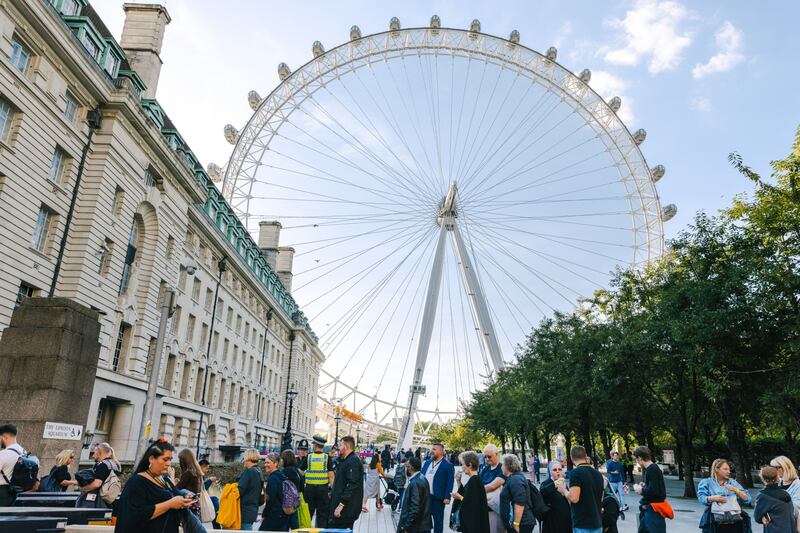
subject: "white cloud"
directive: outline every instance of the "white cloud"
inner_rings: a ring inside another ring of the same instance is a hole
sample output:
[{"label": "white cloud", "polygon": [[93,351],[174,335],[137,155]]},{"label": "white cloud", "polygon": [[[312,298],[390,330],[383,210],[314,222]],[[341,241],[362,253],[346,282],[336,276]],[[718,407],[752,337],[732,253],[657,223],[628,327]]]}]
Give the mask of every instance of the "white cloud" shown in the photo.
[{"label": "white cloud", "polygon": [[699,111],[703,112],[707,112],[711,111],[712,107],[712,103],[710,99],[706,97],[696,97],[691,100],[690,104],[690,108]]},{"label": "white cloud", "polygon": [[626,81],[608,72],[602,71],[592,71],[592,76],[590,84],[593,90],[607,101],[615,96],[619,96],[622,101],[622,105],[617,114],[620,119],[628,126],[634,123],[635,117],[632,107],[632,101],[630,97],[626,96],[628,85]]},{"label": "white cloud", "polygon": [[707,63],[703,64],[697,64],[694,68],[692,72],[694,78],[699,79],[709,74],[728,71],[744,60],[745,56],[740,51],[742,43],[742,33],[729,21],[725,21],[721,28],[715,33],[715,41],[718,52],[709,59]]},{"label": "white cloud", "polygon": [[692,38],[689,32],[681,28],[682,23],[688,18],[690,13],[684,5],[673,1],[637,0],[633,9],[628,10],[623,19],[607,21],[607,25],[624,30],[625,47],[606,50],[604,58],[608,63],[632,66],[637,64],[643,59],[648,61],[648,71],[654,73],[673,69],[681,63],[683,50],[691,44]]}]

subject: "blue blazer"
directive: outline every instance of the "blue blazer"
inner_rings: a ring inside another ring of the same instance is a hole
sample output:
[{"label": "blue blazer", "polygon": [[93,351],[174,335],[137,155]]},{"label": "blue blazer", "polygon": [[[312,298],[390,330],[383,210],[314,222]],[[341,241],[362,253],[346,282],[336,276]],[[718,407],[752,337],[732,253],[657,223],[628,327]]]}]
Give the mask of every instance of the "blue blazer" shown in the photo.
[{"label": "blue blazer", "polygon": [[[438,500],[450,500],[454,485],[454,480],[455,470],[453,465],[443,458],[435,473],[433,483],[432,497]],[[427,460],[422,467],[421,474],[424,477],[428,469],[433,462],[432,460]]]}]

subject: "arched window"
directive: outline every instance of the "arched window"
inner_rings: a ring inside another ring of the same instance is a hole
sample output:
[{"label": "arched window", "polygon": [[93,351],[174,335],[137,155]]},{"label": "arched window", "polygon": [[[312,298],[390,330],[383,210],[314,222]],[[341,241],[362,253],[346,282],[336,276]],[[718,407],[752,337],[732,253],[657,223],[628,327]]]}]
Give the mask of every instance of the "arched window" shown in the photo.
[{"label": "arched window", "polygon": [[134,217],[128,242],[119,290],[118,294],[121,295],[127,292],[137,257],[137,251],[140,245],[141,231],[141,218],[137,213]]}]

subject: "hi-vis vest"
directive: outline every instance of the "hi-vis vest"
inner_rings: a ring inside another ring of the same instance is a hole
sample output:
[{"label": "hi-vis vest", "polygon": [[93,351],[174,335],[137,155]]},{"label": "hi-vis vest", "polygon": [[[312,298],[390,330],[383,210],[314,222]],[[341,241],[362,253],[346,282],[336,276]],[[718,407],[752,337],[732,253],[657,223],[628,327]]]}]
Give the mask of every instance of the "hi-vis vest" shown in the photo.
[{"label": "hi-vis vest", "polygon": [[327,464],[328,462],[328,458],[327,454],[314,452],[307,456],[308,467],[305,473],[305,482],[309,485],[324,485],[329,483]]}]

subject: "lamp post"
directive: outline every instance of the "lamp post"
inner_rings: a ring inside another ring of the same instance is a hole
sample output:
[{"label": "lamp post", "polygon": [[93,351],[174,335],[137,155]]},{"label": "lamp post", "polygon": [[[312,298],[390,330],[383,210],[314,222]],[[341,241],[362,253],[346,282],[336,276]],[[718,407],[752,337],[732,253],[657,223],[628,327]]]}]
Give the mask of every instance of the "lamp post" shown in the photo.
[{"label": "lamp post", "polygon": [[288,400],[288,410],[286,431],[284,435],[281,450],[289,450],[293,449],[293,437],[291,428],[293,409],[293,402],[298,393],[292,384],[287,391],[286,396]]},{"label": "lamp post", "polygon": [[336,409],[336,413],[334,417],[335,423],[335,440],[334,444],[338,449],[339,435],[339,424],[342,419],[342,417],[338,407]]},{"label": "lamp post", "polygon": [[[267,348],[267,340],[269,332],[269,325],[273,313],[272,309],[268,309],[266,316],[266,322],[262,346],[261,363],[259,375],[259,387],[263,387],[263,380],[265,364],[265,359]],[[260,421],[260,412],[263,393],[259,392],[257,399],[256,414],[256,419],[254,425],[254,431],[256,438],[256,443],[258,443],[258,427],[257,425]]]},{"label": "lamp post", "polygon": [[158,380],[160,373],[161,357],[164,345],[168,320],[175,312],[175,291],[168,287],[164,290],[161,305],[161,316],[158,330],[146,397],[145,407],[142,413],[140,428],[135,457],[140,457],[147,446],[151,435],[153,414],[157,392]]},{"label": "lamp post", "polygon": [[199,459],[200,455],[200,442],[202,431],[204,415],[204,411],[202,408],[206,408],[206,393],[211,354],[211,347],[214,331],[214,325],[217,307],[219,289],[223,274],[227,269],[227,262],[228,256],[224,255],[218,263],[218,275],[216,284],[212,309],[206,355],[206,361],[203,378],[203,383],[201,395],[201,409],[196,440],[196,454]]},{"label": "lamp post", "polygon": [[357,449],[359,445],[360,431],[361,429],[360,424],[356,426],[356,438],[355,443]]}]

